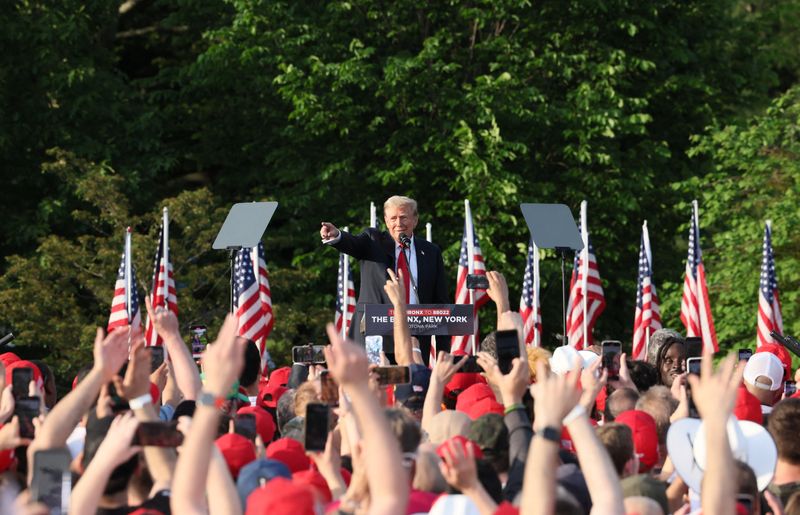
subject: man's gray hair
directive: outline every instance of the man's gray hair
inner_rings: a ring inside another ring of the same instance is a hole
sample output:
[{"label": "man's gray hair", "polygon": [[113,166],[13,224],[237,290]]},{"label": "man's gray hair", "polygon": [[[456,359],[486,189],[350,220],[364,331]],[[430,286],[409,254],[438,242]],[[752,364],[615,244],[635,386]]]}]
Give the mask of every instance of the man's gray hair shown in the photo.
[{"label": "man's gray hair", "polygon": [[415,216],[418,215],[417,207],[417,203],[414,199],[404,196],[395,195],[387,199],[384,204],[384,212],[391,207],[410,206]]}]

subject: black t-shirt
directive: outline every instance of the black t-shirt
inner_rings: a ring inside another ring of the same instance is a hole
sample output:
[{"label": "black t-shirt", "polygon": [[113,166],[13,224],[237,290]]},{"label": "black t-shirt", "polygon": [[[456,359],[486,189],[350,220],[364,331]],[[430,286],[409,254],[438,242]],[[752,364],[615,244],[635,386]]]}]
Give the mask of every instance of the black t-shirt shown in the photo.
[{"label": "black t-shirt", "polygon": [[115,508],[99,508],[96,513],[100,515],[171,515],[170,506],[170,490],[161,490],[152,497],[140,505],[132,507],[126,506]]}]

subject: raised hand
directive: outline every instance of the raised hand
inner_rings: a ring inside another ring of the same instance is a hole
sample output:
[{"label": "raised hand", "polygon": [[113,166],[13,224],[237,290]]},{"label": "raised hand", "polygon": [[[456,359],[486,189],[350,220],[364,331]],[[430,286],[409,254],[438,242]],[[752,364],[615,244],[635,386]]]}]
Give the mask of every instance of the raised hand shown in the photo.
[{"label": "raised hand", "polygon": [[405,290],[402,271],[398,270],[397,275],[389,268],[386,269],[389,278],[384,286],[384,290],[392,303],[395,307],[405,304],[406,293]]},{"label": "raised hand", "polygon": [[638,389],[633,381],[632,381],[627,363],[626,353],[619,354],[620,367],[619,365],[619,379],[610,382],[615,389],[624,388],[631,389],[638,392]]},{"label": "raised hand", "polygon": [[447,384],[456,372],[457,373],[465,364],[468,357],[462,357],[458,363],[454,363],[454,356],[443,351],[440,351],[435,366],[433,367],[431,380],[435,380],[440,384]]},{"label": "raised hand", "polygon": [[5,423],[14,412],[15,406],[15,400],[13,394],[13,385],[8,385],[3,388],[2,393],[0,393],[0,423]]},{"label": "raised hand", "polygon": [[209,345],[203,355],[204,370],[206,378],[206,389],[211,393],[219,397],[225,397],[230,391],[234,382],[238,377],[242,369],[244,358],[244,350],[247,340],[236,337],[238,322],[236,317],[229,314],[226,318],[218,334],[215,342]]},{"label": "raised hand", "polygon": [[486,275],[489,283],[489,287],[486,291],[489,296],[495,303],[499,314],[510,310],[509,296],[507,283],[504,277],[500,272],[494,271],[488,271]]},{"label": "raised hand", "polygon": [[133,342],[129,364],[127,368],[124,380],[116,375],[113,380],[117,391],[121,396],[128,400],[136,398],[149,393],[150,389],[150,359],[151,351],[145,347],[143,338],[139,337]]},{"label": "raised hand", "polygon": [[567,374],[561,375],[551,374],[543,362],[537,362],[537,382],[531,386],[531,392],[534,398],[535,425],[540,428],[547,426],[561,428],[563,418],[576,406],[580,398],[581,393],[577,386],[577,382],[580,375],[580,365]]},{"label": "raised hand", "polygon": [[154,310],[152,306],[149,295],[145,295],[145,305],[149,319],[153,324],[157,332],[162,338],[175,337],[180,338],[179,322],[176,315],[164,306],[159,306]]},{"label": "raised hand", "polygon": [[320,237],[324,241],[338,237],[340,233],[336,226],[328,222],[321,222]]},{"label": "raised hand", "polygon": [[326,328],[331,345],[323,348],[330,373],[339,384],[344,386],[348,385],[367,384],[369,379],[369,363],[364,349],[351,341],[342,339],[333,325],[329,323]]},{"label": "raised hand", "polygon": [[737,356],[731,353],[723,360],[715,373],[713,369],[712,355],[704,351],[701,367],[701,373],[699,377],[693,374],[689,374],[688,379],[692,393],[692,398],[699,413],[703,419],[713,418],[726,421],[732,412],[736,401],[738,387],[742,379],[743,367],[737,367]]},{"label": "raised hand", "polygon": [[125,462],[138,452],[141,447],[131,445],[134,435],[139,423],[131,411],[118,416],[113,420],[109,428],[106,436],[98,449],[95,459],[101,456],[114,465],[118,465]]},{"label": "raised hand", "polygon": [[167,380],[170,373],[168,361],[164,361],[156,370],[151,373],[149,377],[149,381],[157,386],[159,390],[159,392],[163,392],[166,386]]},{"label": "raised hand", "polygon": [[476,462],[472,445],[462,445],[459,441],[449,440],[445,445],[443,456],[443,460],[440,464],[440,470],[447,483],[461,491],[465,492],[476,489],[479,485],[478,475]]},{"label": "raised hand", "polygon": [[19,432],[19,421],[16,415],[0,429],[0,450],[13,449],[20,446],[26,446],[30,444],[32,440],[25,438],[21,438]]},{"label": "raised hand", "polygon": [[110,381],[118,372],[128,357],[128,343],[129,329],[123,328],[116,328],[105,337],[102,328],[98,328],[96,334],[93,351],[94,363],[94,368],[102,372],[102,376],[105,382]]}]

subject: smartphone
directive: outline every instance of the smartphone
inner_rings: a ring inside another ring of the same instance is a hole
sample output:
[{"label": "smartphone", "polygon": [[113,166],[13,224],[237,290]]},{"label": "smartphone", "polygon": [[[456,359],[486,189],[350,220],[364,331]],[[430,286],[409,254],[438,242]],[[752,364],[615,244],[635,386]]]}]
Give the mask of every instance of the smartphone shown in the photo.
[{"label": "smartphone", "polygon": [[20,367],[12,370],[12,391],[15,399],[18,399],[29,396],[29,384],[33,379],[33,370],[28,367]]},{"label": "smartphone", "polygon": [[320,383],[321,387],[320,394],[320,400],[330,406],[335,407],[339,405],[339,393],[338,386],[335,381],[330,375],[328,370],[324,370],[320,372]]},{"label": "smartphone", "polygon": [[133,437],[132,445],[160,447],[177,447],[181,445],[183,441],[183,434],[177,430],[177,421],[150,421],[148,422],[140,422]]},{"label": "smartphone", "polygon": [[249,440],[254,441],[257,433],[255,415],[246,413],[237,415],[234,419],[234,432],[249,439]]},{"label": "smartphone", "polygon": [[200,358],[208,343],[207,336],[207,327],[204,325],[193,325],[189,327],[191,335],[191,341],[193,358],[196,360]]},{"label": "smartphone", "polygon": [[322,345],[313,345],[309,344],[304,346],[296,346],[292,348],[292,358],[294,363],[313,364],[323,364],[326,362],[323,350],[326,347]]},{"label": "smartphone", "polygon": [[702,357],[693,357],[688,359],[687,360],[687,370],[689,374],[694,374],[699,376],[701,373],[702,361]]},{"label": "smartphone", "polygon": [[615,380],[619,378],[620,359],[622,344],[620,341],[614,340],[606,340],[601,342],[601,351],[602,367],[607,370],[608,378],[610,380]]},{"label": "smartphone", "polygon": [[164,361],[164,346],[150,346],[149,348],[151,352],[151,373],[158,369],[162,365]]},{"label": "smartphone", "polygon": [[685,339],[686,345],[686,355],[687,359],[692,358],[698,358],[702,356],[702,338],[698,337],[688,337]]},{"label": "smartphone", "polygon": [[463,360],[466,360],[466,363],[457,371],[460,373],[482,373],[483,369],[478,365],[476,356],[459,355],[461,356],[454,356],[453,363],[456,364]]},{"label": "smartphone", "polygon": [[750,359],[752,357],[753,353],[752,349],[744,348],[738,350],[738,357],[739,361],[743,361],[742,360],[746,361]]},{"label": "smartphone", "polygon": [[466,285],[467,289],[483,289],[485,290],[489,288],[489,284],[487,276],[483,274],[468,274],[466,278]]},{"label": "smartphone", "polygon": [[519,342],[518,332],[515,330],[504,330],[500,331],[496,331],[496,345],[498,360],[498,366],[502,374],[508,374],[511,370],[513,366],[512,360],[520,357]]},{"label": "smartphone", "polygon": [[795,394],[797,390],[796,386],[796,382],[792,380],[787,380],[786,382],[785,380],[784,392],[784,396],[786,397],[790,397]]},{"label": "smartphone", "polygon": [[66,447],[36,451],[33,456],[33,473],[31,485],[31,500],[46,505],[49,509],[51,514],[56,515],[67,514],[72,484],[72,477],[70,469],[71,456]]},{"label": "smartphone", "polygon": [[326,404],[314,403],[310,403],[306,405],[305,428],[305,447],[306,451],[324,451],[326,445],[329,429],[329,408]]},{"label": "smartphone", "polygon": [[14,413],[18,417],[19,423],[20,437],[25,438],[34,438],[35,432],[32,420],[40,415],[40,399],[37,397],[29,397],[25,396],[16,400]]},{"label": "smartphone", "polygon": [[411,380],[410,373],[410,367],[406,366],[388,366],[384,367],[375,367],[371,370],[378,375],[378,382],[381,386],[401,384],[409,384]]}]

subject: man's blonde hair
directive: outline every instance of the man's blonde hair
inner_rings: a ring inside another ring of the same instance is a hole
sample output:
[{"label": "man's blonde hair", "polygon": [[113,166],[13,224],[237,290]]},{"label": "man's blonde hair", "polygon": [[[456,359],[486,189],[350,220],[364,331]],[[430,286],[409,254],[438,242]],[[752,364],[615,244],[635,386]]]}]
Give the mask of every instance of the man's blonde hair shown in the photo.
[{"label": "man's blonde hair", "polygon": [[419,215],[418,214],[417,209],[417,203],[415,200],[405,196],[400,196],[396,195],[387,199],[384,204],[384,214],[387,209],[391,207],[410,206],[415,216]]}]

